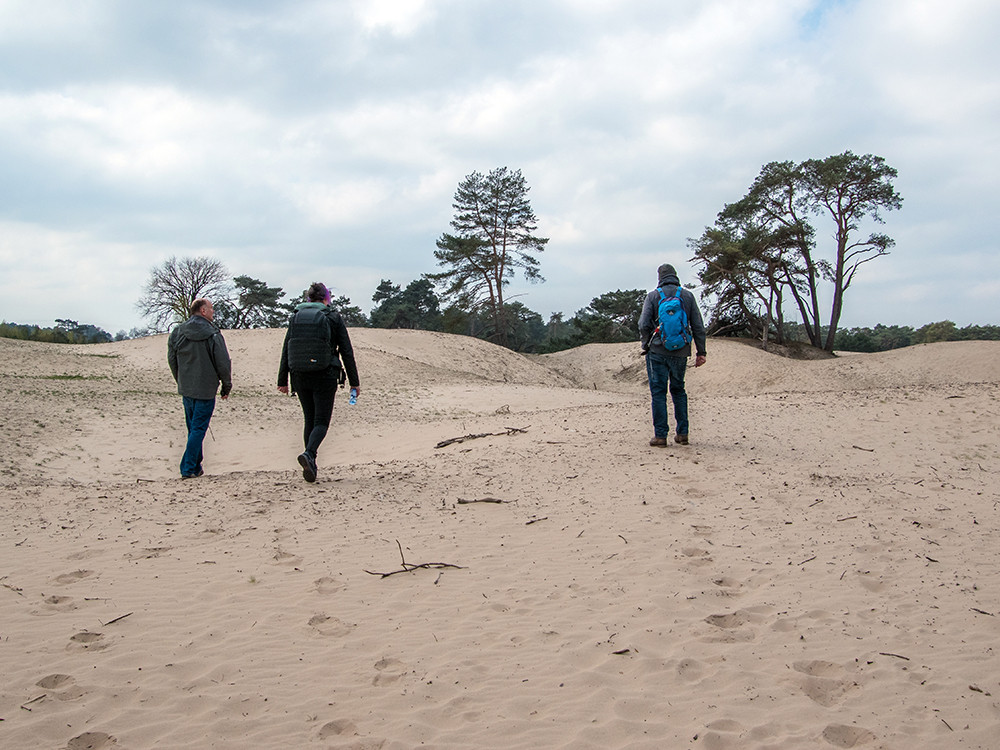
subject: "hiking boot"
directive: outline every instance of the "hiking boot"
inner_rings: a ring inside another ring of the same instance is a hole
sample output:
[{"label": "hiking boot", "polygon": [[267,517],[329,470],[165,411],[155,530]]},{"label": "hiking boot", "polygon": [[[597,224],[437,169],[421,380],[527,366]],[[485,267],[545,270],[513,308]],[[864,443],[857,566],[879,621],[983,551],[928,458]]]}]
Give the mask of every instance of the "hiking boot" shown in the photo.
[{"label": "hiking boot", "polygon": [[298,462],[302,468],[302,474],[305,481],[312,483],[316,481],[317,475],[317,467],[315,461],[312,456],[305,452],[304,452],[298,456]]},{"label": "hiking boot", "polygon": [[688,445],[689,443],[687,434],[676,434],[674,437],[674,441],[679,444],[684,445]]},{"label": "hiking boot", "polygon": [[654,437],[649,440],[649,445],[654,447],[663,446],[667,446],[667,439],[664,437]]}]

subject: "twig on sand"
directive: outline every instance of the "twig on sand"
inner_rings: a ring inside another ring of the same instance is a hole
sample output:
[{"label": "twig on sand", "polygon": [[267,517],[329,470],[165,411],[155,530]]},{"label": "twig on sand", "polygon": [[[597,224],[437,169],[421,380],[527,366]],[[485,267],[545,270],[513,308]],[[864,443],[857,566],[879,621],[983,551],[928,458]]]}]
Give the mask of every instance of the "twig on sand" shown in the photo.
[{"label": "twig on sand", "polygon": [[527,427],[522,428],[509,426],[505,428],[505,432],[469,434],[462,436],[452,438],[439,442],[434,448],[442,448],[452,444],[461,443],[470,440],[494,436],[498,436],[511,435],[521,433],[526,433],[529,428]]},{"label": "twig on sand", "polygon": [[1,586],[23,597],[24,595],[21,589],[5,583],[1,583],[0,586]]},{"label": "twig on sand", "polygon": [[21,709],[31,712],[33,710],[27,707],[31,704],[41,700],[47,697],[47,694],[42,694],[25,702],[25,703],[20,705]]},{"label": "twig on sand", "polygon": [[457,501],[458,504],[489,503],[498,504],[504,504],[510,502],[498,498],[488,497],[483,498],[468,500],[460,497]]},{"label": "twig on sand", "polygon": [[396,540],[397,546],[399,550],[403,567],[399,570],[382,573],[364,570],[366,573],[384,578],[400,573],[409,572],[419,569],[437,569],[448,568],[463,569],[462,566],[439,562],[416,564],[407,563],[400,543]]},{"label": "twig on sand", "polygon": [[872,449],[864,448],[860,446],[856,445],[852,445],[852,448],[860,450],[867,452],[875,452],[875,449]]},{"label": "twig on sand", "polygon": [[908,661],[910,660],[909,657],[904,656],[893,653],[883,652],[879,652],[879,655],[892,657]]},{"label": "twig on sand", "polygon": [[525,525],[530,525],[541,521],[548,520],[548,517],[544,517],[540,518],[537,518],[527,521]]},{"label": "twig on sand", "polygon": [[120,621],[132,615],[134,613],[129,611],[129,613],[122,615],[107,622],[101,625],[105,627]]}]

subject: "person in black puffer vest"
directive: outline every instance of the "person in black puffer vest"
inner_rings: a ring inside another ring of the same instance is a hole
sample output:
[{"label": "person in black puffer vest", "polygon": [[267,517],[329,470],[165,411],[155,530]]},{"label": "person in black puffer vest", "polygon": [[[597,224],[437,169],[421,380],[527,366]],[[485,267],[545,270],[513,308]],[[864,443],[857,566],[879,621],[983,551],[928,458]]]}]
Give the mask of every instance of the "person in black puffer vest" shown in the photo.
[{"label": "person in black puffer vest", "polygon": [[299,304],[290,319],[282,349],[278,375],[278,392],[289,394],[289,376],[291,381],[291,390],[298,396],[304,417],[303,437],[305,449],[298,457],[304,480],[315,483],[318,471],[316,462],[318,450],[328,431],[336,392],[341,380],[341,360],[349,384],[360,394],[361,389],[353,349],[345,323],[339,313],[329,307],[332,295],[325,285],[317,282],[312,284],[307,291],[305,302]]}]

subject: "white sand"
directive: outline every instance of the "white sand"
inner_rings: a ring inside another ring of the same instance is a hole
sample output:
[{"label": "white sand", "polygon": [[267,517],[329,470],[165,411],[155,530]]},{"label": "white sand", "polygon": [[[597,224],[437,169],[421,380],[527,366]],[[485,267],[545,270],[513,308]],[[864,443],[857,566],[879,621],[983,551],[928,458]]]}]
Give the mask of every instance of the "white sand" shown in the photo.
[{"label": "white sand", "polygon": [[[593,345],[552,356],[526,358],[473,339],[425,332],[352,330],[364,391],[354,408],[339,398],[315,486],[304,483],[294,458],[302,447],[299,405],[274,389],[282,331],[226,332],[235,370],[233,397],[217,405],[201,480],[177,477],[185,430],[161,337],[96,346],[58,346],[0,339],[0,380],[6,405],[0,416],[0,748],[707,748],[1000,748],[1000,342],[962,342],[819,361],[792,361],[731,341],[710,341],[708,366],[688,369],[692,445],[653,448],[643,364],[633,345]],[[438,441],[479,432],[498,434],[436,448]],[[400,549],[407,564],[446,563],[380,578],[402,568]]]}]

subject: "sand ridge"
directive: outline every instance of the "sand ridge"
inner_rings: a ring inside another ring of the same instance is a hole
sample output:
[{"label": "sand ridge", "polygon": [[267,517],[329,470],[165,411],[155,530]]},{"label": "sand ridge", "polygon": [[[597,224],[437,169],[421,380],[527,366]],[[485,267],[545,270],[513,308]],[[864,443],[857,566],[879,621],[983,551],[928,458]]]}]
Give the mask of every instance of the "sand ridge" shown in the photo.
[{"label": "sand ridge", "polygon": [[[996,646],[1000,623],[996,538],[1000,500],[1000,344],[967,341],[817,361],[787,360],[737,343],[710,341],[708,367],[689,370],[693,445],[652,449],[642,362],[633,345],[594,345],[545,357],[522,357],[474,339],[425,332],[352,330],[365,392],[355,408],[338,399],[316,486],[305,485],[293,461],[301,438],[297,403],[273,390],[281,331],[225,332],[234,360],[235,395],[216,411],[202,480],[176,478],[184,422],[165,360],[165,336],[82,348],[0,340],[0,385],[4,390],[0,495],[7,523],[0,535],[1,746],[71,748],[408,748],[412,747],[615,748],[995,748],[1000,729]],[[491,433],[436,449],[448,437]],[[395,573],[405,564],[454,564]]]}]

